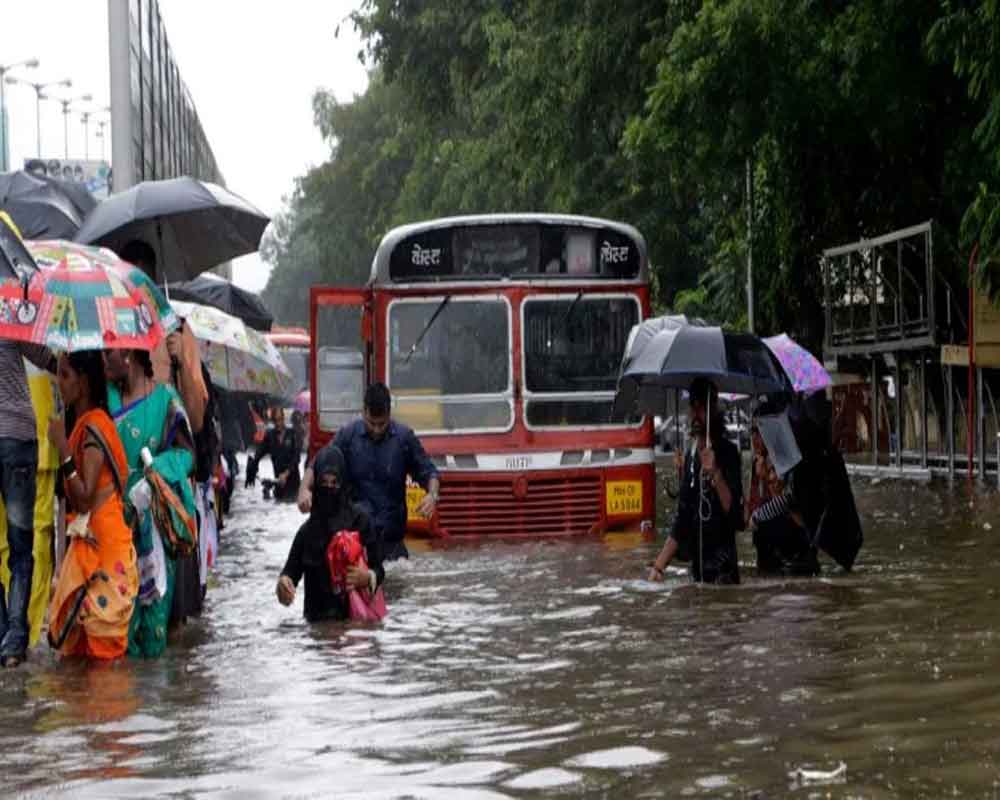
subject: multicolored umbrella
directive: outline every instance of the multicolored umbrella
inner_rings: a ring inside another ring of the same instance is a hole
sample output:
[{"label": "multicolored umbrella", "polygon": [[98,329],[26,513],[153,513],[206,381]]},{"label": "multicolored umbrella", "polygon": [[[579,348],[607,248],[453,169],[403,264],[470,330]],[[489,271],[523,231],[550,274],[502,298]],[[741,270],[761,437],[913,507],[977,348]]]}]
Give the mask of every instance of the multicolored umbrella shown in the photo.
[{"label": "multicolored umbrella", "polygon": [[174,300],[172,304],[175,311],[187,324],[198,341],[202,359],[207,367],[213,382],[222,388],[234,392],[261,394],[290,400],[294,389],[294,376],[273,344],[262,334],[246,326],[243,321],[215,308]]},{"label": "multicolored umbrella", "polygon": [[0,338],[31,342],[66,352],[82,350],[125,348],[151,350],[178,325],[178,320],[160,290],[140,270],[121,260],[110,251],[59,240],[46,241],[26,241],[25,245],[38,268],[30,277],[0,279]]},{"label": "multicolored umbrella", "polygon": [[763,340],[768,349],[775,355],[794,386],[796,392],[810,394],[832,385],[832,379],[820,362],[808,351],[785,334],[780,334]]}]

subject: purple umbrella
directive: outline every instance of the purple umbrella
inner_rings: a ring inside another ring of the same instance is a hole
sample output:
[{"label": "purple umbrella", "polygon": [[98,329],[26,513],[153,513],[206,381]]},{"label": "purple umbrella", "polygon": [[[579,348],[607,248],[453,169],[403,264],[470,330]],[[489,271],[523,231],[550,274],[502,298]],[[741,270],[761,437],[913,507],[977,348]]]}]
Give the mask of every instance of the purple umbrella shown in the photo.
[{"label": "purple umbrella", "polygon": [[796,392],[809,394],[832,385],[832,379],[819,361],[807,350],[799,345],[784,333],[762,340],[776,357],[791,381]]},{"label": "purple umbrella", "polygon": [[310,408],[311,396],[309,390],[304,390],[295,398],[294,409],[303,413],[310,413]]}]

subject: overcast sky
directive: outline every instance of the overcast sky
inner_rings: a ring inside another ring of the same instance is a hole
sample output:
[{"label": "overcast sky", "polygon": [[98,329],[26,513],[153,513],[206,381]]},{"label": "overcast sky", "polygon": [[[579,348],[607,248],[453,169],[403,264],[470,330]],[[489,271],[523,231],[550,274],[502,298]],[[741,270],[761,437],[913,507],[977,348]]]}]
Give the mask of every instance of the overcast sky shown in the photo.
[{"label": "overcast sky", "polygon": [[[273,216],[282,208],[282,197],[291,193],[294,178],[327,158],[329,150],[313,124],[311,98],[317,87],[330,89],[344,102],[365,89],[366,73],[356,56],[361,44],[351,24],[344,20],[357,3],[346,0],[289,0],[283,4],[258,0],[160,0],[160,9],[176,62],[191,94],[228,187]],[[64,98],[92,93],[93,103],[79,102],[80,110],[105,108],[110,101],[108,43],[107,0],[31,0],[27,2],[5,2],[0,37],[0,66],[37,56],[40,68],[11,72],[39,82],[72,78],[73,88],[51,90]],[[35,91],[28,86],[4,86],[10,123],[11,165],[18,168],[37,152]],[[59,102],[41,102],[41,150],[46,157],[64,157],[64,117]],[[69,158],[84,158],[86,142],[89,158],[99,158],[102,148],[93,116],[86,141],[80,113],[71,113],[69,120]],[[234,261],[234,282],[258,292],[266,284],[268,267],[255,254]],[[110,159],[110,134],[104,154]]]}]

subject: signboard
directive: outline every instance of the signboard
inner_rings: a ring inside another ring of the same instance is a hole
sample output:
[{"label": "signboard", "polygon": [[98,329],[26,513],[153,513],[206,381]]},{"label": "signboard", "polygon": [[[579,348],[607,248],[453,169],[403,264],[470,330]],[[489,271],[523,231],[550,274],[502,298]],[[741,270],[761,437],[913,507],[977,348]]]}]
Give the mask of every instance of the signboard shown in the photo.
[{"label": "signboard", "polygon": [[448,280],[484,280],[538,278],[550,280],[592,278],[633,279],[639,275],[641,255],[638,243],[616,230],[545,224],[506,224],[502,225],[466,225],[422,231],[405,238],[396,246],[390,256],[389,273],[393,281],[406,282]]},{"label": "signboard", "polygon": [[[989,301],[988,297],[978,290],[974,297],[973,317],[974,321],[974,360],[977,367],[1000,368],[1000,310]],[[946,365],[967,367],[969,363],[969,349],[966,344],[960,345],[944,345],[941,349],[941,362]]]},{"label": "signboard", "polygon": [[112,173],[110,163],[101,160],[65,159],[43,159],[31,158],[24,161],[24,170],[30,173],[58,179],[82,183],[94,198],[101,201],[109,196],[112,186]]}]

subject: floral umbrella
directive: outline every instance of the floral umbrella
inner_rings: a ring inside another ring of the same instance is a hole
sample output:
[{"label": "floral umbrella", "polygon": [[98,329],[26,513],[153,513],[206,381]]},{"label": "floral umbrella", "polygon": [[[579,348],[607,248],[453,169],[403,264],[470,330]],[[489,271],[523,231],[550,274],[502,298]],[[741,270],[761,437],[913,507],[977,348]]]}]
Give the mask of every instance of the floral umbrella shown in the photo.
[{"label": "floral umbrella", "polygon": [[216,308],[174,300],[172,305],[177,314],[184,319],[198,341],[202,359],[207,367],[213,383],[229,391],[245,393],[262,394],[290,400],[294,389],[294,376],[273,344],[262,334],[246,326],[243,321]]},{"label": "floral umbrella", "polygon": [[178,325],[178,320],[160,290],[139,270],[105,249],[85,246],[61,240],[24,242],[38,269],[19,280],[10,277],[0,281],[0,337],[40,344],[62,351],[126,348],[151,350]]},{"label": "floral umbrella", "polygon": [[777,358],[793,385],[796,392],[809,394],[832,385],[832,379],[819,361],[808,351],[785,334],[763,339],[765,344]]}]

